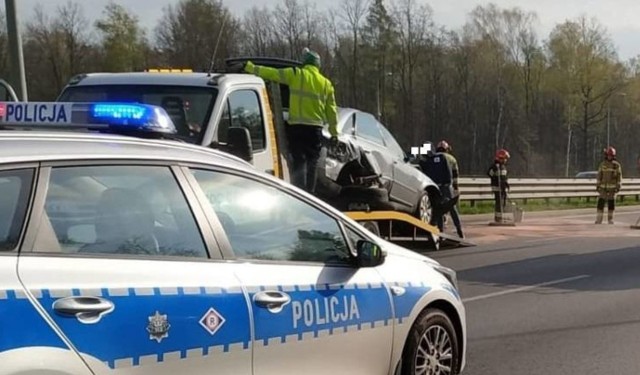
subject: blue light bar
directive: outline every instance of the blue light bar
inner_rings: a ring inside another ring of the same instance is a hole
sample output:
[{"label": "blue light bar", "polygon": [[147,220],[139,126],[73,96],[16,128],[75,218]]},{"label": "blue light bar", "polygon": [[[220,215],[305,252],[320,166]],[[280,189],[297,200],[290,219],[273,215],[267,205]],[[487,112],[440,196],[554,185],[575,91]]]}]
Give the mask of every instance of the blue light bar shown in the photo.
[{"label": "blue light bar", "polygon": [[118,128],[125,130],[134,130],[147,132],[151,132],[175,134],[177,132],[174,125],[169,116],[163,108],[151,105],[132,103],[92,103],[89,108],[88,119],[90,123],[103,123],[108,124],[111,129]]},{"label": "blue light bar", "polygon": [[0,102],[0,127],[7,128],[43,128],[105,130],[114,133],[125,133],[138,132],[164,134],[177,134],[176,129],[170,117],[162,107],[136,103],[118,103],[112,102],[90,103],[42,102]]},{"label": "blue light bar", "polygon": [[121,120],[119,119],[128,120],[142,120],[148,112],[148,108],[139,105],[131,104],[94,104],[92,110],[93,117],[108,120]]}]

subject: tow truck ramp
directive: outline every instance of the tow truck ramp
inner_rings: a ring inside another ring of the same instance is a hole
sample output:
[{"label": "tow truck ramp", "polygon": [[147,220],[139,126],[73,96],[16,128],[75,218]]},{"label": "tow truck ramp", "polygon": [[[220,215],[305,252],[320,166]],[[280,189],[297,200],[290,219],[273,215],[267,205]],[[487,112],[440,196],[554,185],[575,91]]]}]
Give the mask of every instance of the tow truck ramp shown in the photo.
[{"label": "tow truck ramp", "polygon": [[395,211],[347,211],[343,212],[352,219],[358,222],[373,233],[386,240],[420,253],[432,250],[438,250],[451,248],[475,246],[475,244],[459,237],[449,234],[440,232],[438,228],[419,220],[412,216],[407,214]]}]

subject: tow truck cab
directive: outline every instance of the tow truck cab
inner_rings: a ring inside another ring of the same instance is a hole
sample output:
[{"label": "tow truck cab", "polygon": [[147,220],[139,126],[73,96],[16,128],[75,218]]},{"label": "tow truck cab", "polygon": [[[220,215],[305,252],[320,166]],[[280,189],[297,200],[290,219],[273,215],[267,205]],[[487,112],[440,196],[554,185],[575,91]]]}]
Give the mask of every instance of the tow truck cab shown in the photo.
[{"label": "tow truck cab", "polygon": [[249,74],[165,73],[131,72],[133,73],[99,73],[85,74],[74,77],[63,90],[56,101],[61,102],[137,102],[164,107],[178,130],[177,138],[182,141],[209,147],[223,149],[237,155],[250,162],[259,170],[278,175],[277,146],[269,132],[273,130],[271,111],[265,82],[261,79]]}]

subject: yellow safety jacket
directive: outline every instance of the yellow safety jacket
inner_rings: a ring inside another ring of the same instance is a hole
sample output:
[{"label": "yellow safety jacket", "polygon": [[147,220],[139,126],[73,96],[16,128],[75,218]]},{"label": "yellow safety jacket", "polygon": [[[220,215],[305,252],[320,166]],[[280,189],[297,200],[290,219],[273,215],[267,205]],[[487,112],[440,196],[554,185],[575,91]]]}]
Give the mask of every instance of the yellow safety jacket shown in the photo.
[{"label": "yellow safety jacket", "polygon": [[605,159],[600,165],[598,171],[597,182],[597,186],[598,190],[619,191],[621,187],[622,178],[622,174],[621,165],[618,161],[614,160],[610,161]]},{"label": "yellow safety jacket", "polygon": [[293,125],[309,125],[322,127],[327,123],[331,136],[337,136],[337,109],[334,88],[330,80],[323,76],[317,67],[312,65],[306,65],[301,68],[291,68],[277,69],[264,66],[256,65],[249,61],[245,67],[245,71],[256,75],[266,80],[288,85],[290,93],[289,112],[288,124]]}]

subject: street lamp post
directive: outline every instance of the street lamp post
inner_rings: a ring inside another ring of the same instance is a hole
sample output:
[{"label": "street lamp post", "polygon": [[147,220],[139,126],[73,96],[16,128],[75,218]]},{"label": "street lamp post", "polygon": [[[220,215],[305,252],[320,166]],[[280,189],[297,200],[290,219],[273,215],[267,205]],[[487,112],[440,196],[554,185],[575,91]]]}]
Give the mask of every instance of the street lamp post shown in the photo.
[{"label": "street lamp post", "polygon": [[19,100],[26,101],[28,100],[22,47],[22,43],[18,25],[17,13],[15,0],[5,0],[5,7],[8,37],[11,68],[11,83],[17,92]]},{"label": "street lamp post", "polygon": [[[611,146],[610,145],[610,116],[611,109],[610,108],[611,100],[608,100],[607,111],[607,147]],[[624,97],[628,94],[624,93],[617,93],[616,95],[622,97]]]}]

